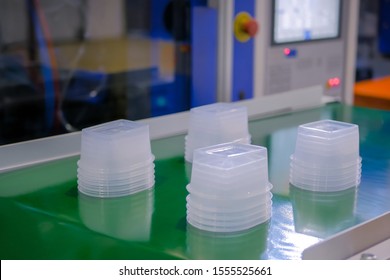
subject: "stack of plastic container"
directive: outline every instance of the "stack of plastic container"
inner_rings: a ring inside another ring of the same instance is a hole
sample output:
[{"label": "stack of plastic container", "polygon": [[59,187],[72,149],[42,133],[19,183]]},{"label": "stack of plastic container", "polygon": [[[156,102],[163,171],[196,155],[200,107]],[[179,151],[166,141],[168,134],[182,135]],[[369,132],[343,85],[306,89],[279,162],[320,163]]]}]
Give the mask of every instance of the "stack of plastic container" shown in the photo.
[{"label": "stack of plastic container", "polygon": [[185,158],[187,162],[192,162],[193,156],[193,152],[195,149],[229,142],[237,142],[245,144],[249,144],[251,141],[251,137],[248,131],[248,116],[246,107],[232,103],[217,103],[213,104],[197,107],[190,110],[190,116],[188,134],[185,138]]},{"label": "stack of plastic container", "polygon": [[132,194],[153,187],[155,182],[154,171],[154,157],[151,151],[149,131],[148,125],[138,123],[126,120],[118,120],[87,128],[82,130],[81,149],[80,159],[78,162],[78,187],[79,191],[87,195],[98,197],[117,197]]},{"label": "stack of plastic container", "polygon": [[303,189],[314,191],[330,192],[344,190],[352,187],[356,187],[360,184],[362,161],[359,155],[359,134],[358,125],[330,120],[323,120],[299,126],[296,144],[295,153],[291,156],[290,175],[290,183],[296,187]]},{"label": "stack of plastic container", "polygon": [[263,147],[237,143],[227,143],[194,150],[194,157],[191,182],[187,187],[189,194],[187,198],[187,221],[193,226],[200,229],[215,232],[233,232],[248,229],[267,221],[271,218],[272,203],[271,184],[268,179],[267,149]]}]

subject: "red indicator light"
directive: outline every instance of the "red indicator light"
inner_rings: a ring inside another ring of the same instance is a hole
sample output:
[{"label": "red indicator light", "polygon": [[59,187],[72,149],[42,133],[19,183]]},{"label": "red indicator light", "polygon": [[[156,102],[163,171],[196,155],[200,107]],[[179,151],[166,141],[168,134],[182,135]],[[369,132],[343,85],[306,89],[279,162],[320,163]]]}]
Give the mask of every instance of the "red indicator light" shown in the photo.
[{"label": "red indicator light", "polygon": [[341,79],[339,77],[336,77],[328,79],[328,86],[331,87],[336,87],[340,85],[341,83]]},{"label": "red indicator light", "polygon": [[288,58],[294,58],[296,57],[298,52],[297,49],[291,48],[284,48],[283,51],[284,56]]}]

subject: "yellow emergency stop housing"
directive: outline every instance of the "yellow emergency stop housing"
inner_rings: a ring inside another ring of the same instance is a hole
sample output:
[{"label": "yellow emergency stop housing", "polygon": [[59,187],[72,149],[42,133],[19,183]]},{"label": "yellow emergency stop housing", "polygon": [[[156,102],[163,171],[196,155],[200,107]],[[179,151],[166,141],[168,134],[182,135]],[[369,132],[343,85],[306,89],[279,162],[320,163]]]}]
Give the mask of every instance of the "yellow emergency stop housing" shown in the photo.
[{"label": "yellow emergency stop housing", "polygon": [[250,14],[246,12],[241,12],[236,15],[234,22],[234,34],[236,39],[240,42],[247,42],[252,37],[244,28],[247,23],[254,20]]}]

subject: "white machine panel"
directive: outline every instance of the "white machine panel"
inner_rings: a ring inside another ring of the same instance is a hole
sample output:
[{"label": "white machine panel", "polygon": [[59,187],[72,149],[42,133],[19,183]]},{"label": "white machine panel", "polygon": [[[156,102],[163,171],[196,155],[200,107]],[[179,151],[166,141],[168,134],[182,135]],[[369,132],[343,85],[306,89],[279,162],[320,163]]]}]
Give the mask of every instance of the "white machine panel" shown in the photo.
[{"label": "white machine panel", "polygon": [[359,1],[343,0],[269,0],[267,1],[257,1],[257,9],[256,18],[260,24],[260,35],[256,38],[255,91],[255,97],[277,94],[316,85],[322,86],[324,95],[347,103],[352,103],[355,68],[357,20]]}]

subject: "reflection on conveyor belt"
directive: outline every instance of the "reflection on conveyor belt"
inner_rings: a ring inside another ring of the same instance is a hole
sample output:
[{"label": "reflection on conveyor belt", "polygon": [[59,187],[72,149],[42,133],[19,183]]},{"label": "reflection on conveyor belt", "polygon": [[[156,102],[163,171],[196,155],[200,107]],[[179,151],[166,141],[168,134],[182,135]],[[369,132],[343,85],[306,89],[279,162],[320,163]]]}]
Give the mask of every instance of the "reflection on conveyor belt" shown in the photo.
[{"label": "reflection on conveyor belt", "polygon": [[129,241],[134,241],[147,242],[150,238],[152,218],[154,210],[154,190],[150,189],[131,195],[117,198],[103,199],[92,197],[79,193],[79,208],[81,219],[86,227],[94,231],[116,238]]},{"label": "reflection on conveyor belt", "polygon": [[305,234],[321,238],[325,238],[330,236],[355,224],[355,214],[356,206],[357,188],[351,188],[343,191],[333,192],[318,192],[303,190],[291,185],[290,186],[290,194],[293,208],[294,224],[296,232]]},{"label": "reflection on conveyor belt", "polygon": [[196,228],[190,225],[187,226],[187,253],[189,257],[193,259],[213,260],[225,260],[229,259],[233,260],[246,259],[264,259],[263,256],[266,252],[269,226],[269,222],[266,222],[250,229],[243,231],[231,233],[221,233],[204,231]]}]

